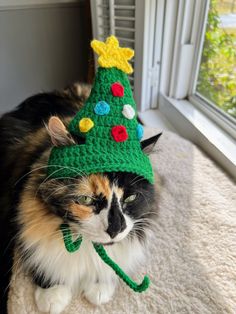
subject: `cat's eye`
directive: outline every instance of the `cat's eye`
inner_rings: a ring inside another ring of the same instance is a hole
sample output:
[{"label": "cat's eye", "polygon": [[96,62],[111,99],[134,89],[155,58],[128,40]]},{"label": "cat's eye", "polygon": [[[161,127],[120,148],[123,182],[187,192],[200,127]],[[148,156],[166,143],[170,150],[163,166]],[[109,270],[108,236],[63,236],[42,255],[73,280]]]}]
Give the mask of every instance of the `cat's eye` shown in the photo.
[{"label": "cat's eye", "polygon": [[78,203],[82,205],[83,205],[87,206],[92,205],[93,201],[93,198],[89,196],[83,195],[82,195],[78,197],[76,201]]},{"label": "cat's eye", "polygon": [[137,197],[137,194],[133,194],[131,195],[130,195],[126,198],[124,199],[124,203],[127,203],[125,204],[133,202]]}]

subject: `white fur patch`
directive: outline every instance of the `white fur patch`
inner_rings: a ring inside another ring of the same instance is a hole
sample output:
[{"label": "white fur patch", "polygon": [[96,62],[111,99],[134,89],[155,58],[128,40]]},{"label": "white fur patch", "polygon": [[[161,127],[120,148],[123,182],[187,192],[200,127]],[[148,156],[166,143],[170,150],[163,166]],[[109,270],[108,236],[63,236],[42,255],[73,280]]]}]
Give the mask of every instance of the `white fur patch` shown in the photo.
[{"label": "white fur patch", "polygon": [[87,300],[93,304],[96,305],[100,305],[104,303],[106,303],[110,301],[114,293],[115,289],[115,283],[111,284],[104,283],[100,282],[102,283],[96,283],[92,285],[86,290],[84,294]]},{"label": "white fur patch", "polygon": [[[32,267],[38,265],[38,271],[47,278],[50,278],[52,282],[56,282],[65,285],[75,293],[87,292],[95,283],[100,282],[109,286],[118,281],[118,278],[114,271],[107,265],[103,262],[96,252],[90,240],[84,238],[79,251],[72,253],[67,252],[62,241],[52,241],[47,243],[47,245],[39,245],[35,251],[27,261],[28,265]],[[138,240],[130,240],[126,238],[120,242],[116,243],[111,246],[104,246],[109,256],[126,272],[130,274],[136,271],[137,267],[144,262],[144,248]]]},{"label": "white fur patch", "polygon": [[39,287],[36,288],[35,293],[35,300],[38,308],[41,312],[53,314],[60,314],[70,302],[72,297],[71,291],[65,286],[61,285],[57,285],[47,289],[43,289]]}]

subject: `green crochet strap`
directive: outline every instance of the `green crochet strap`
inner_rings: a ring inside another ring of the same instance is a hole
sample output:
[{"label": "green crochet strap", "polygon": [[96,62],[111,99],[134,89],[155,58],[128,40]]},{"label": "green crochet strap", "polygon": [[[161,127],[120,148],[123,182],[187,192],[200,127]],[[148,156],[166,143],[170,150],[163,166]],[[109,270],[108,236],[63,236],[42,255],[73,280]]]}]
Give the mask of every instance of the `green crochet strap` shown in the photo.
[{"label": "green crochet strap", "polygon": [[71,232],[68,224],[61,224],[60,228],[63,234],[64,243],[66,248],[68,252],[72,253],[78,250],[79,249],[82,242],[82,236],[79,236],[73,243]]},{"label": "green crochet strap", "polygon": [[[93,243],[94,248],[103,261],[114,270],[117,275],[132,289],[136,292],[142,292],[146,290],[149,286],[150,285],[150,281],[148,277],[144,276],[142,283],[138,285],[138,284],[131,279],[118,265],[108,256],[104,248],[101,244],[97,244]],[[68,224],[61,224],[60,228],[63,234],[63,238],[65,246],[68,252],[72,253],[78,250],[79,249],[82,242],[82,236],[79,236],[73,243],[71,232]]]},{"label": "green crochet strap", "polygon": [[150,282],[149,277],[145,276],[141,284],[139,284],[139,285],[135,282],[109,257],[106,252],[104,248],[101,244],[97,244],[93,243],[93,245],[96,251],[103,261],[112,268],[115,272],[130,288],[136,292],[142,292],[146,290],[149,286]]}]

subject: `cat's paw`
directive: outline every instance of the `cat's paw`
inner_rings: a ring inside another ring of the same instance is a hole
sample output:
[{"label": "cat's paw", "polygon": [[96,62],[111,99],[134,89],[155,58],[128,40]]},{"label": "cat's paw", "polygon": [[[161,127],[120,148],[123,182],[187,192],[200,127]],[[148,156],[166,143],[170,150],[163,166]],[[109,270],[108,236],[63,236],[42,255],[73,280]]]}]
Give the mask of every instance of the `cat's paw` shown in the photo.
[{"label": "cat's paw", "polygon": [[71,291],[65,286],[61,285],[57,285],[47,289],[43,289],[40,287],[38,285],[35,291],[35,300],[38,308],[41,312],[53,314],[60,314],[70,302],[72,297]]},{"label": "cat's paw", "polygon": [[115,284],[109,284],[111,285],[104,283],[95,283],[95,284],[90,286],[84,293],[85,296],[87,300],[93,304],[98,305],[102,305],[100,304],[106,303],[110,301],[114,293],[115,289]]}]

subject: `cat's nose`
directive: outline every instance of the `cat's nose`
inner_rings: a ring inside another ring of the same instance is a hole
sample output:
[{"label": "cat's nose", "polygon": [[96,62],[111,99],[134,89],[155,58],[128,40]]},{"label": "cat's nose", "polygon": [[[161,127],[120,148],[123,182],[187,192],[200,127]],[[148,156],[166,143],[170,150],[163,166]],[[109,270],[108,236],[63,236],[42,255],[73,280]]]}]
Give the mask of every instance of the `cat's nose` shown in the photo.
[{"label": "cat's nose", "polygon": [[112,239],[116,237],[116,235],[123,231],[126,227],[126,224],[125,219],[122,213],[120,212],[113,217],[114,218],[109,220],[109,224],[108,228],[106,232],[109,234]]},{"label": "cat's nose", "polygon": [[107,233],[109,234],[112,239],[113,239],[121,232],[126,228],[126,224],[124,221],[124,224],[122,226],[118,228],[114,227],[110,227],[107,229]]},{"label": "cat's nose", "polygon": [[107,233],[109,234],[112,239],[114,239],[119,232],[114,231],[107,229]]}]

